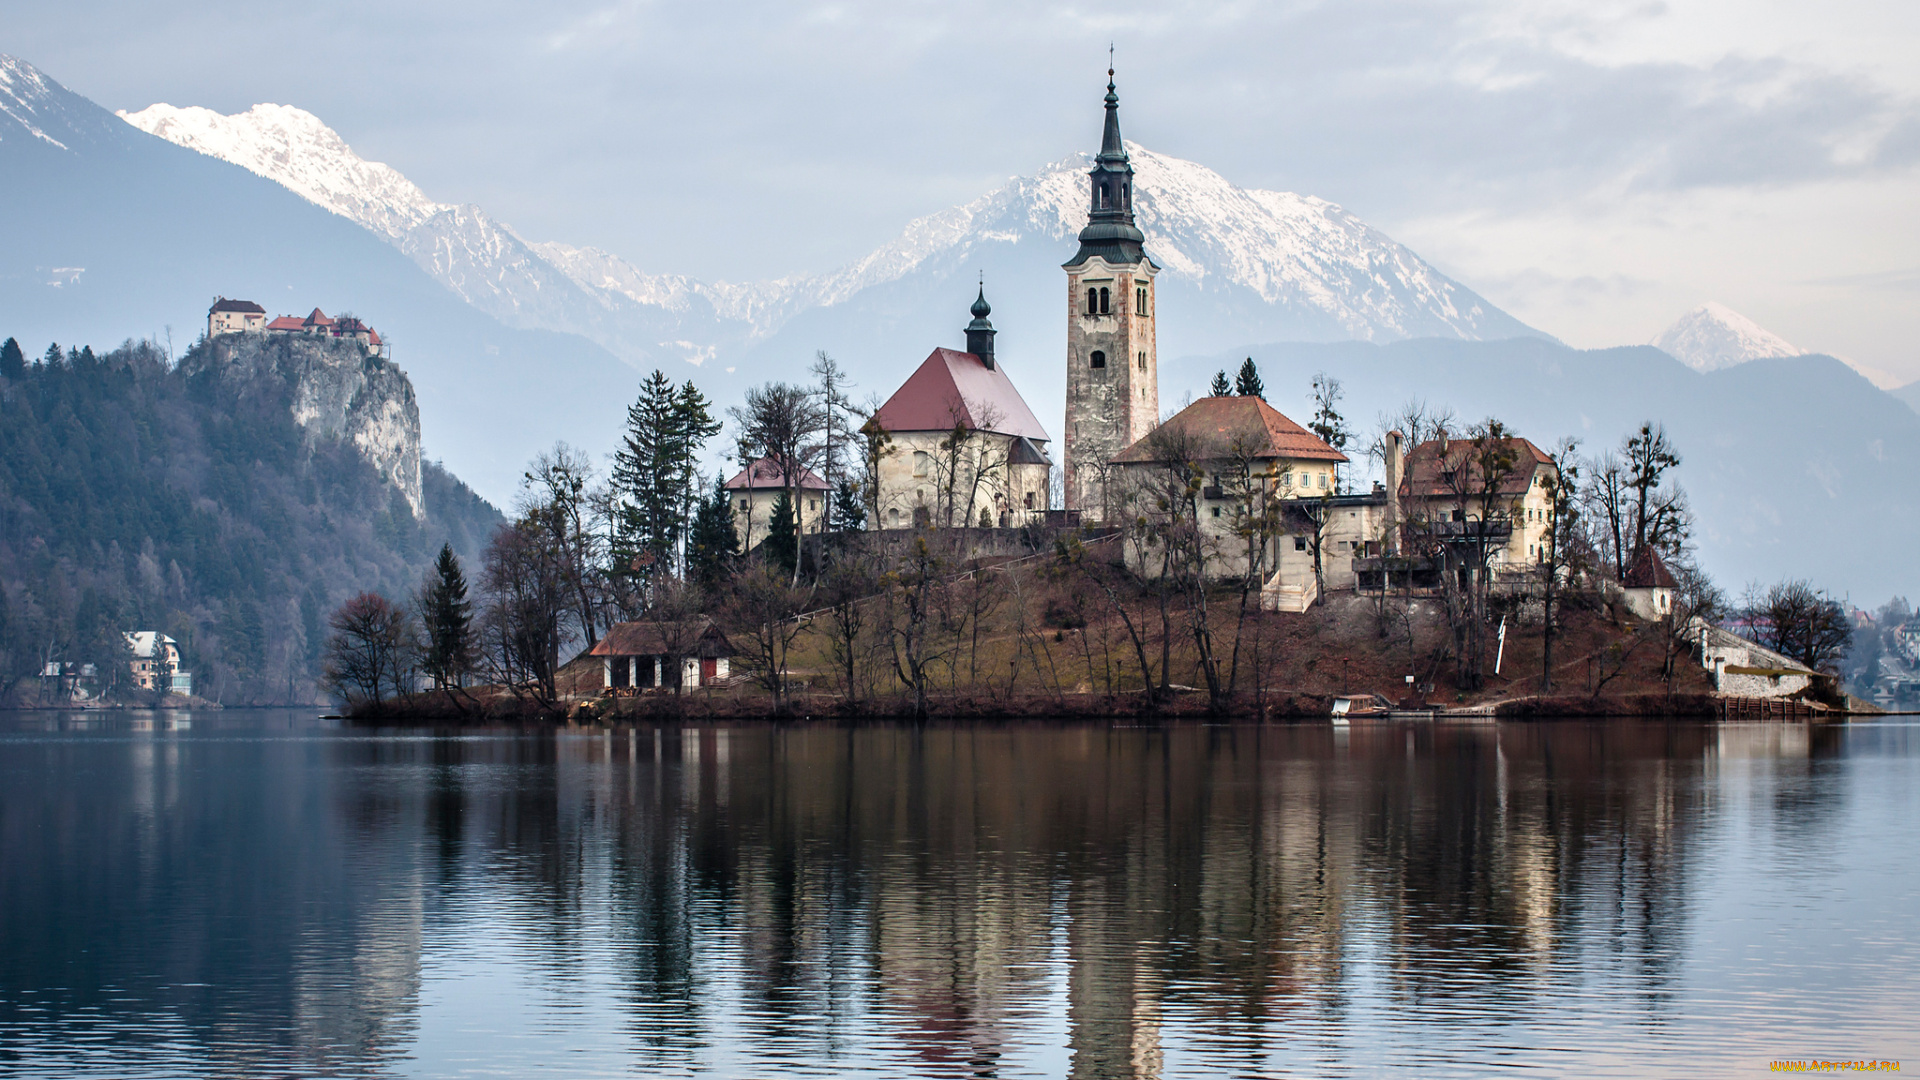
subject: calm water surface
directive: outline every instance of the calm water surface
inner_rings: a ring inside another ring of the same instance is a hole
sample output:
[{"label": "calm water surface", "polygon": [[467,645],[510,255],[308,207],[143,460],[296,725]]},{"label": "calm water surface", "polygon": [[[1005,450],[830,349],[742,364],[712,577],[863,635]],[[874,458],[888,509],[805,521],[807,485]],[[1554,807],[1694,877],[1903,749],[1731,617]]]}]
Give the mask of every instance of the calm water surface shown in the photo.
[{"label": "calm water surface", "polygon": [[1400,1071],[1472,1077],[1505,1070],[1577,1076],[1760,1075],[1775,1058],[1894,1059],[1920,1070],[1920,727],[1891,722],[1840,729],[1672,724],[1329,728],[753,728],[527,735],[346,730],[297,712],[0,718],[0,1074],[28,1076],[1361,1076]]}]

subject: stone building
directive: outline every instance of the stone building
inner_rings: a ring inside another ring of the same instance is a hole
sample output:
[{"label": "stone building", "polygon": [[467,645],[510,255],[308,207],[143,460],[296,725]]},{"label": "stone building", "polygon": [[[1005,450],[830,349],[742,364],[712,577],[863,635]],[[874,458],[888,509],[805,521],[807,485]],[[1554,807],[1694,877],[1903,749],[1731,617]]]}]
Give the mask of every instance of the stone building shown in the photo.
[{"label": "stone building", "polygon": [[1051,461],[1045,449],[1050,439],[996,358],[990,312],[983,289],[970,310],[974,317],[966,330],[968,352],[937,348],[873,415],[873,423],[887,432],[891,444],[880,461],[872,529],[988,526],[1008,529],[1043,520],[1048,507]]},{"label": "stone building", "polygon": [[1790,697],[1808,690],[1817,679],[1826,677],[1798,662],[1732,632],[1695,617],[1688,625],[1689,636],[1697,643],[1702,664],[1711,673],[1716,693],[1732,697],[1777,698]]},{"label": "stone building", "polygon": [[1118,101],[1110,69],[1101,149],[1090,174],[1089,220],[1079,234],[1079,250],[1066,265],[1068,342],[1064,444],[1065,506],[1088,522],[1102,521],[1107,510],[1109,467],[1115,457],[1146,435],[1159,419],[1154,281],[1159,268],[1143,249],[1144,235],[1135,224],[1132,183],[1134,174],[1118,122]]},{"label": "stone building", "polygon": [[[733,520],[741,551],[749,551],[769,537],[775,507],[782,492],[789,488],[781,467],[770,458],[763,457],[744,468],[725,484],[733,511]],[[828,485],[810,470],[802,467],[794,487],[797,496],[794,500],[795,520],[800,535],[821,532],[827,511]]]},{"label": "stone building", "polygon": [[1501,441],[1500,448],[1511,454],[1512,468],[1495,483],[1487,483],[1472,440],[1445,436],[1419,444],[1398,461],[1398,434],[1389,434],[1389,476],[1401,476],[1391,520],[1404,527],[1404,540],[1416,544],[1451,543],[1483,538],[1493,547],[1490,567],[1496,574],[1522,570],[1545,559],[1551,524],[1547,481],[1558,474],[1549,455],[1526,439],[1513,436]]}]

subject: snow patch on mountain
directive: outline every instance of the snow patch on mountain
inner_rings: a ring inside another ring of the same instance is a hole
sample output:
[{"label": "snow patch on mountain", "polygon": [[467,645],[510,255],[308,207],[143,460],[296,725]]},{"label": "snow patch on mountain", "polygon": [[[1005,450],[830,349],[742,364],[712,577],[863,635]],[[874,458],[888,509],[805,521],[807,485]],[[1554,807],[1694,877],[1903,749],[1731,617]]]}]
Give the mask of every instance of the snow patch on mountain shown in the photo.
[{"label": "snow patch on mountain", "polygon": [[[649,273],[603,249],[525,240],[477,207],[438,204],[389,165],[365,161],[317,117],[295,107],[264,104],[234,115],[161,104],[119,116],[148,133],[249,169],[386,238],[463,299],[513,326],[580,333],[636,364],[672,356],[698,364],[732,347],[765,339],[803,312],[845,304],[863,291],[923,273],[950,274],[984,246],[1034,243],[1068,252],[1085,218],[1088,154],[1074,154],[967,203],[910,222],[896,237],[859,260],[830,272],[739,284]],[[1203,166],[1129,144],[1136,172],[1137,215],[1150,253],[1168,274],[1205,291],[1245,290],[1244,302],[1297,316],[1334,334],[1378,342],[1425,335],[1471,339],[1527,333],[1527,329],[1334,203],[1297,194],[1240,188]]]},{"label": "snow patch on mountain", "polygon": [[1807,352],[1721,304],[1709,301],[1690,311],[1653,339],[1651,344],[1700,372],[1720,370],[1755,359],[1798,356]]},{"label": "snow patch on mountain", "polygon": [[402,174],[384,163],[362,160],[339,135],[311,113],[293,106],[257,103],[248,112],[224,115],[203,107],[178,108],[162,102],[136,112],[120,111],[115,114],[139,129],[201,153],[232,163],[279,183],[315,203],[394,241],[447,207],[434,202]]}]

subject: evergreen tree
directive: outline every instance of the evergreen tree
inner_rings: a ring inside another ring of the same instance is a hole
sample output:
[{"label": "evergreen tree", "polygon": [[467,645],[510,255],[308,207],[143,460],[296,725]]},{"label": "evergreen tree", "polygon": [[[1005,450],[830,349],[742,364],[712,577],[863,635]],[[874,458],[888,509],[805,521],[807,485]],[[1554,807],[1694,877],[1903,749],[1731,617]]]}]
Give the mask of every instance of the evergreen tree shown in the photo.
[{"label": "evergreen tree", "polygon": [[1264,399],[1264,387],[1253,360],[1250,356],[1245,360],[1238,373],[1235,383],[1235,393],[1241,396],[1252,396]]},{"label": "evergreen tree", "polygon": [[632,566],[635,557],[643,552],[653,557],[642,561],[653,573],[670,572],[676,567],[696,498],[696,464],[706,442],[721,429],[706,398],[690,380],[677,390],[664,374],[657,370],[643,380],[637,400],[629,408],[626,434],[616,453],[612,481],[620,500],[616,566]]},{"label": "evergreen tree", "polygon": [[1210,389],[1211,396],[1230,396],[1232,392],[1232,387],[1224,371],[1219,370],[1213,380]]},{"label": "evergreen tree", "polygon": [[768,534],[764,544],[768,556],[788,575],[795,573],[798,561],[799,538],[793,502],[788,493],[782,489],[774,504]]},{"label": "evergreen tree", "polygon": [[[820,474],[831,490],[835,490],[845,471],[844,463],[855,436],[851,421],[855,413],[844,389],[852,384],[835,359],[823,350],[816,353],[816,359],[811,371],[817,380],[815,391],[819,407],[821,450],[819,458]],[[830,498],[826,505],[827,517],[822,526],[828,532],[849,527],[840,521],[838,504]]]},{"label": "evergreen tree", "polygon": [[50,370],[61,367],[64,359],[64,354],[57,342],[50,344],[41,361],[42,365]]},{"label": "evergreen tree", "polygon": [[449,543],[444,545],[423,586],[419,600],[420,616],[425,635],[423,665],[437,689],[448,689],[459,685],[461,676],[471,668],[475,647],[471,604],[467,598],[467,585],[461,565]]},{"label": "evergreen tree", "polygon": [[864,529],[866,525],[867,507],[860,490],[860,485],[850,479],[842,478],[833,496],[832,516],[834,525],[837,529],[851,531]]},{"label": "evergreen tree", "polygon": [[709,497],[701,501],[694,516],[688,539],[688,577],[703,587],[711,589],[725,581],[738,554],[738,536],[734,525],[731,499],[722,479],[716,478],[714,489]]},{"label": "evergreen tree", "polygon": [[16,339],[9,337],[0,347],[0,377],[19,380],[24,375],[25,365],[24,355]]}]

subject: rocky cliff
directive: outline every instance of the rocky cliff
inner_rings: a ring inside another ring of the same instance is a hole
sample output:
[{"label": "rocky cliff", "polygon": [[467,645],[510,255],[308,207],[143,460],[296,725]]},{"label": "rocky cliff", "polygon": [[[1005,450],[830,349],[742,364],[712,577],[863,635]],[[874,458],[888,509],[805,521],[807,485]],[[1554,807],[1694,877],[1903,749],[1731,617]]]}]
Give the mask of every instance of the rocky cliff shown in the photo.
[{"label": "rocky cliff", "polygon": [[342,441],[354,447],[405,500],[416,519],[424,519],[419,412],[411,382],[398,366],[365,350],[357,342],[299,335],[224,334],[182,360],[182,371],[191,376],[205,374],[235,385],[246,393],[282,394],[308,440]]}]

